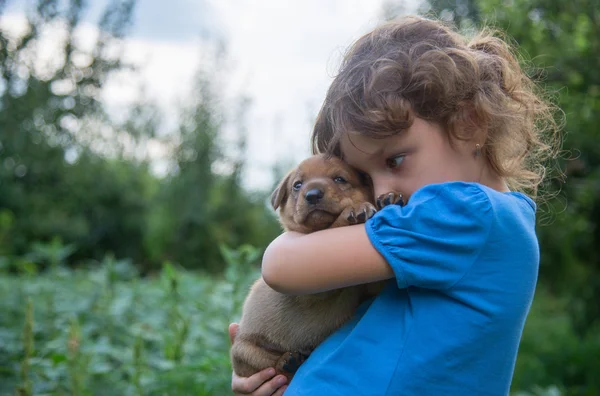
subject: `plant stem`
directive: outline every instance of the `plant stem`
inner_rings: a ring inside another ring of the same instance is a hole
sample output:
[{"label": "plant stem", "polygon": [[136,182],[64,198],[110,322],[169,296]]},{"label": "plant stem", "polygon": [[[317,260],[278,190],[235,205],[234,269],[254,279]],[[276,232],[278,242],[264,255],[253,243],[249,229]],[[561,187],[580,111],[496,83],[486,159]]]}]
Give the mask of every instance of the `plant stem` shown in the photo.
[{"label": "plant stem", "polygon": [[34,351],[34,344],[33,331],[34,321],[33,304],[30,298],[27,300],[26,315],[23,333],[24,357],[21,366],[21,377],[22,383],[18,390],[19,395],[29,396],[32,395],[32,386],[30,376],[30,359]]}]

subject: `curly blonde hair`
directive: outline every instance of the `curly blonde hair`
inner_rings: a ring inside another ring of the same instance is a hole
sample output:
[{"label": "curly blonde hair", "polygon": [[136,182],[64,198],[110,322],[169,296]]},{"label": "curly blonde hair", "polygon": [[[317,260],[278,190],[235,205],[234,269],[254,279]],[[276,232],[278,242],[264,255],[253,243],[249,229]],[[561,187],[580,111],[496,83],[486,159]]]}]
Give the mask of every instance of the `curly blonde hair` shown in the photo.
[{"label": "curly blonde hair", "polygon": [[521,68],[509,45],[489,30],[483,30],[473,38],[468,39],[443,23],[420,17],[407,17],[381,25],[358,40],[349,48],[338,73],[330,87],[316,121],[312,136],[312,152],[341,156],[339,141],[342,135],[349,132],[358,133],[376,138],[391,136],[409,128],[415,116],[444,126],[451,139],[469,139],[482,130],[485,135],[482,152],[493,170],[507,181],[511,189],[525,192],[535,198],[546,171],[546,162],[557,155],[559,146],[559,128],[554,118],[555,107],[535,92],[538,88]]}]

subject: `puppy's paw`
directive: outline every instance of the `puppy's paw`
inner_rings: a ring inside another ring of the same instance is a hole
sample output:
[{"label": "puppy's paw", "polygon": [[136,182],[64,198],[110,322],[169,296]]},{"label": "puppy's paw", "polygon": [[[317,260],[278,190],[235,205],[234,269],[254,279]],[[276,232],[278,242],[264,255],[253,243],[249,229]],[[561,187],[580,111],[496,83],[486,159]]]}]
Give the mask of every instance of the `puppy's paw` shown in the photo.
[{"label": "puppy's paw", "polygon": [[345,220],[349,224],[356,224],[363,223],[374,215],[378,211],[370,202],[366,202],[355,206],[348,207],[341,213],[340,218]]},{"label": "puppy's paw", "polygon": [[289,379],[293,376],[300,366],[309,356],[298,351],[294,352],[287,352],[282,355],[276,363],[275,368],[277,372],[286,375]]},{"label": "puppy's paw", "polygon": [[386,206],[394,204],[398,204],[402,206],[404,205],[404,201],[401,193],[393,191],[381,195],[377,198],[376,203],[378,209],[382,209]]}]

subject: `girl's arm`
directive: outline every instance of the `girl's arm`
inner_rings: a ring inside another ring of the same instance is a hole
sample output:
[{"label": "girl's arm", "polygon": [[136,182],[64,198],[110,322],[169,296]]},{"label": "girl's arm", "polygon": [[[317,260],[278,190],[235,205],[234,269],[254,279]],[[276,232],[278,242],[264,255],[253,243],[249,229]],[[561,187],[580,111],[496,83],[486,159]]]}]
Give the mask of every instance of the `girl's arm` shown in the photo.
[{"label": "girl's arm", "polygon": [[[461,280],[478,258],[488,239],[497,215],[485,190],[475,183],[453,182],[426,186],[415,192],[406,206],[392,205],[386,206],[363,224],[324,230],[309,234],[285,233],[272,242],[265,252],[263,260],[263,279],[274,289],[285,294],[310,294],[348,286],[395,278],[399,288],[412,286],[440,290],[448,290]],[[523,202],[515,205],[528,205],[527,215],[519,216],[517,220],[524,222],[523,229],[529,230],[529,224],[535,221],[534,207],[527,203]]]},{"label": "girl's arm", "polygon": [[394,277],[394,273],[383,257],[372,245],[367,235],[364,224],[356,225],[324,230],[308,234],[301,234],[293,232],[284,233],[274,240],[267,248],[263,257],[262,268],[262,276],[266,283],[275,290],[282,293],[295,295],[310,294],[350,286],[388,279]]}]

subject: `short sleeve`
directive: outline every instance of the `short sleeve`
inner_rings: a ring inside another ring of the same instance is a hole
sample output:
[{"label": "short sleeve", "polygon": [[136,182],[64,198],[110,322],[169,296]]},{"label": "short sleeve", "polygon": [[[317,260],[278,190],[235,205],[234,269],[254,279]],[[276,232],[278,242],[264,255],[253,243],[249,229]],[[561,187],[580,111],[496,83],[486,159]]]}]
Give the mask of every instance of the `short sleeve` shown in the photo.
[{"label": "short sleeve", "polygon": [[477,259],[488,238],[493,218],[493,210],[486,192],[474,183],[452,182],[426,186],[416,191],[405,206],[391,205],[384,208],[367,221],[366,228],[369,239],[378,252],[384,257],[395,273],[398,286],[404,288],[411,286],[433,289],[445,290],[450,288],[462,278]]}]

